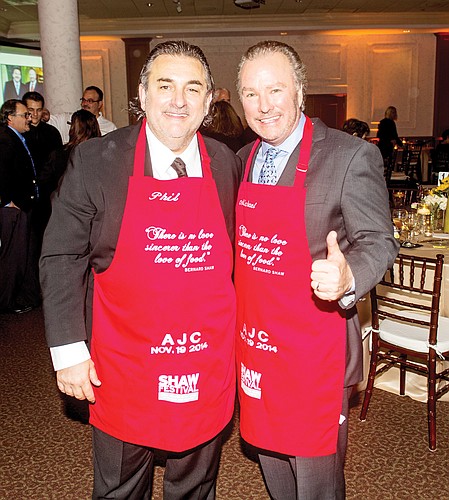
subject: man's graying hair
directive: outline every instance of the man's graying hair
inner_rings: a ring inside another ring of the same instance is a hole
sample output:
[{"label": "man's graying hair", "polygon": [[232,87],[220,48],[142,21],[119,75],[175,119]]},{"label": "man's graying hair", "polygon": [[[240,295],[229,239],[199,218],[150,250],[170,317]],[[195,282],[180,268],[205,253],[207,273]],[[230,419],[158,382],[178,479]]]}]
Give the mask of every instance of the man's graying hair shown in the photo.
[{"label": "man's graying hair", "polygon": [[9,116],[15,114],[17,109],[17,105],[19,104],[23,104],[21,100],[15,99],[11,99],[4,102],[0,110],[0,123],[3,125],[7,126],[9,122]]},{"label": "man's graying hair", "polygon": [[262,41],[251,47],[244,53],[238,67],[238,72],[237,89],[240,97],[241,95],[241,74],[243,66],[247,61],[251,61],[261,56],[277,53],[285,55],[289,62],[294,75],[296,86],[298,91],[302,86],[303,100],[301,108],[304,112],[305,106],[305,98],[308,85],[306,70],[306,67],[296,51],[290,46],[284,43],[276,41]]},{"label": "man's graying hair", "polygon": [[[198,60],[203,67],[206,75],[207,93],[211,93],[214,88],[214,82],[209,65],[205,56],[201,49],[197,46],[188,43],[184,41],[166,41],[155,46],[151,51],[141,71],[139,79],[139,84],[142,84],[146,89],[148,85],[148,78],[153,64],[157,57],[162,55],[181,56],[190,57]],[[145,103],[140,103],[137,97],[130,102],[130,112],[131,112],[141,118],[146,115],[142,108]]]}]

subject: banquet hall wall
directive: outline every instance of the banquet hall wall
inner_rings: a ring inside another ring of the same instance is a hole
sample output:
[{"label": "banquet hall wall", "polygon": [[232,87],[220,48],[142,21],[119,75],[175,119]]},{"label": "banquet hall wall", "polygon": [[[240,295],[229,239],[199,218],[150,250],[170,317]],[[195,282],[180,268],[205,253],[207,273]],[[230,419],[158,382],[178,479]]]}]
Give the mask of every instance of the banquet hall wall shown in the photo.
[{"label": "banquet hall wall", "polygon": [[[309,84],[308,94],[347,94],[347,117],[356,117],[369,123],[374,136],[379,121],[383,118],[385,109],[390,105],[397,107],[399,116],[397,125],[400,136],[431,136],[433,131],[433,118],[436,52],[436,39],[434,34],[375,35],[344,35],[310,34],[306,35],[274,37],[295,47],[307,65]],[[91,39],[82,37],[81,46],[83,77],[83,85],[94,84],[104,88],[106,99],[105,108],[106,116],[120,126],[128,125],[127,104],[127,82],[125,41],[118,39]],[[200,46],[208,59],[215,79],[216,86],[230,88],[232,93],[232,103],[239,114],[243,115],[235,87],[237,65],[241,55],[249,46],[263,39],[259,36],[235,37],[187,37],[182,39]],[[132,51],[144,52],[160,41],[155,39],[150,42],[143,40],[141,48]]]}]

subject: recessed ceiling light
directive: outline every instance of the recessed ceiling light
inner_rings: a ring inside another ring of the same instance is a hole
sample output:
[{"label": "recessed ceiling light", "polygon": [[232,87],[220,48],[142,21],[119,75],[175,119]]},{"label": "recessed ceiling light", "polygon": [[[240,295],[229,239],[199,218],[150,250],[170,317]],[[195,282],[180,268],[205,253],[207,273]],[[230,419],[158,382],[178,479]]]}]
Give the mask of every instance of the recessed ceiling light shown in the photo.
[{"label": "recessed ceiling light", "polygon": [[150,2],[148,3],[147,4],[148,7],[152,7],[154,4]]},{"label": "recessed ceiling light", "polygon": [[283,36],[288,35],[288,32],[280,32],[280,35]]},{"label": "recessed ceiling light", "polygon": [[163,37],[163,35],[162,35],[158,34],[160,35],[155,35],[155,38],[158,39],[162,39]]}]

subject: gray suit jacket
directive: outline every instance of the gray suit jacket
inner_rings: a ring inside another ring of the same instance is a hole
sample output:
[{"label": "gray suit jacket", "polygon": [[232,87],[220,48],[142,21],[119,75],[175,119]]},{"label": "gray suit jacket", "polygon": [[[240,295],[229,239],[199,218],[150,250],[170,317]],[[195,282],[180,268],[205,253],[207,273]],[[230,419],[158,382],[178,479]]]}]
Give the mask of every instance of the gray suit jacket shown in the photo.
[{"label": "gray suit jacket", "polygon": [[[339,244],[352,270],[355,280],[355,296],[356,302],[378,283],[387,269],[392,263],[398,252],[398,246],[394,237],[388,202],[388,196],[383,174],[383,162],[377,147],[365,141],[340,131],[329,128],[318,119],[312,119],[314,126],[311,155],[306,180],[307,191],[305,212],[306,216],[306,229],[310,251],[313,260],[326,258],[326,236],[332,230],[337,231]],[[345,386],[351,386],[362,379],[362,350],[360,330],[356,307],[352,306],[346,310],[347,326],[347,344]],[[286,168],[278,183],[280,185],[293,185],[300,146],[299,144],[288,161]],[[252,144],[248,144],[238,154],[246,163]]]},{"label": "gray suit jacket", "polygon": [[[52,200],[52,214],[45,235],[42,249],[40,266],[47,341],[50,347],[86,340],[89,332],[90,314],[91,276],[89,271],[92,267],[98,274],[108,268],[114,255],[126,201],[129,178],[132,174],[135,148],[140,124],[116,130],[101,138],[91,139],[74,149],[65,174]],[[235,222],[234,210],[242,169],[241,161],[229,148],[215,140],[204,137],[206,147],[210,157],[212,174],[216,184],[226,225],[231,242],[234,238]],[[89,296],[86,302],[87,284],[89,280]],[[151,171],[151,166],[147,161],[146,172]]]}]

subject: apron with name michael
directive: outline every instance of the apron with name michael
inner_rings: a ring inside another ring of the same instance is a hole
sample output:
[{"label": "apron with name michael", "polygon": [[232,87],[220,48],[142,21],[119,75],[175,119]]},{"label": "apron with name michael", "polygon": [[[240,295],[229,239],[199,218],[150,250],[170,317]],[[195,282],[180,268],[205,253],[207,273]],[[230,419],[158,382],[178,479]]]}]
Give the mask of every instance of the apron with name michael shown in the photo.
[{"label": "apron with name michael", "polygon": [[203,174],[203,178],[187,177],[161,181],[144,175],[146,139],[144,120],[136,147],[133,176],[129,178],[127,199],[113,261],[107,270],[95,275],[93,315],[92,357],[102,386],[94,388],[96,401],[91,407],[91,424],[101,430],[123,441],[171,451],[184,451],[199,445],[216,436],[229,422],[233,414],[235,390],[234,339],[235,317],[235,293],[232,282],[232,250],[210,165],[210,161],[202,137],[198,135]]},{"label": "apron with name michael", "polygon": [[[314,296],[310,279],[312,261],[307,240],[304,215],[306,196],[305,180],[311,149],[313,125],[307,118],[293,187],[261,185],[245,181],[240,186],[237,207],[236,263],[235,278],[237,297],[237,334],[236,345],[241,434],[246,441],[257,447],[293,456],[323,456],[335,453],[342,403],[345,363],[346,322],[337,302],[322,301]],[[258,147],[256,143],[247,162],[244,180],[248,178],[252,159]]]}]

